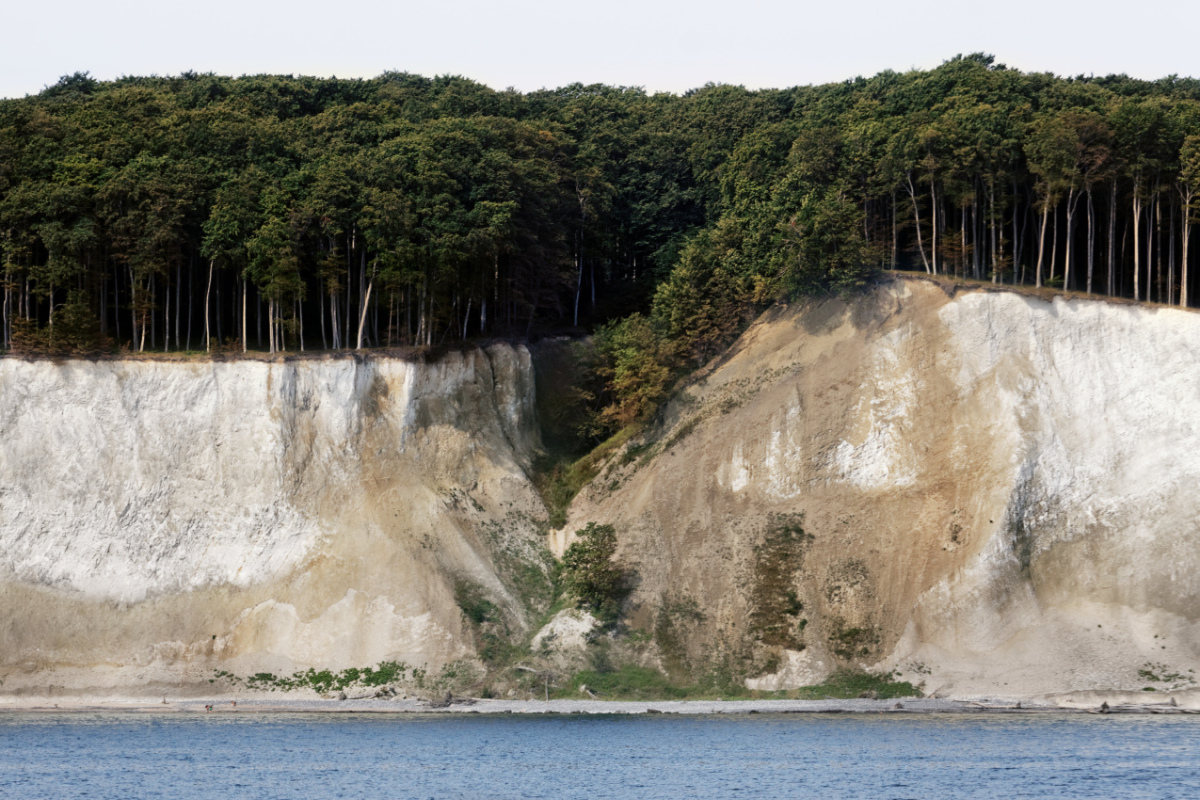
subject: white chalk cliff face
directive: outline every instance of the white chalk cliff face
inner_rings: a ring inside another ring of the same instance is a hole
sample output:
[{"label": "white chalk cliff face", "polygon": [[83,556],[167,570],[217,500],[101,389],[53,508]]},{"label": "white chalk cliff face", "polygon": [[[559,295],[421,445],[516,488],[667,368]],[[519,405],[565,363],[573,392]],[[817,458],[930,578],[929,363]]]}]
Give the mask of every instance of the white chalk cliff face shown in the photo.
[{"label": "white chalk cliff face", "polygon": [[205,684],[217,667],[241,674],[372,665],[390,659],[432,669],[475,654],[453,595],[456,580],[478,584],[521,628],[526,614],[505,570],[517,564],[543,565],[535,521],[546,513],[524,473],[538,443],[529,353],[522,347],[493,346],[486,350],[450,354],[435,363],[353,358],[201,363],[125,361],[0,362],[0,691],[92,690]]},{"label": "white chalk cliff face", "polygon": [[[613,522],[621,534],[622,556],[639,569],[637,620],[651,630],[684,595],[706,611],[702,621],[691,621],[689,659],[697,669],[714,658],[752,660],[768,671],[750,678],[753,687],[777,689],[808,682],[848,663],[892,669],[932,690],[1020,695],[1097,688],[1135,688],[1187,684],[1200,664],[1200,314],[1095,301],[1045,301],[1005,291],[948,291],[925,280],[893,280],[848,305],[832,300],[772,311],[754,325],[724,359],[701,375],[670,407],[659,441],[671,441],[673,431],[691,431],[649,461],[612,466],[576,503],[569,526],[550,543],[559,552],[583,521]],[[801,515],[808,536],[790,564],[793,591],[804,609],[787,620],[794,640],[767,659],[751,615],[763,604],[762,544],[772,529]],[[1138,671],[1179,676],[1175,681],[1153,681]]]},{"label": "white chalk cliff face", "polygon": [[[833,299],[771,310],[671,402],[651,447],[632,459],[617,458],[572,504],[570,523],[549,542],[560,554],[574,531],[591,521],[616,525],[621,558],[639,573],[630,624],[653,634],[667,669],[731,669],[763,691],[814,683],[841,665],[894,669],[932,692],[1023,696],[1083,689],[1161,689],[1190,683],[1200,668],[1200,314],[1099,301],[1046,301],[1003,291],[949,291],[929,281],[897,278],[847,304]],[[517,592],[530,568],[547,569],[538,523],[546,513],[526,475],[538,443],[530,355],[523,347],[494,346],[425,363],[352,358],[214,362],[0,360],[0,694],[206,692],[215,668],[240,674],[370,666],[389,659],[432,669],[475,656],[474,636],[455,601],[455,586],[470,582],[505,612],[510,630],[528,630],[532,615]],[[555,648],[584,636],[561,622]]]}]

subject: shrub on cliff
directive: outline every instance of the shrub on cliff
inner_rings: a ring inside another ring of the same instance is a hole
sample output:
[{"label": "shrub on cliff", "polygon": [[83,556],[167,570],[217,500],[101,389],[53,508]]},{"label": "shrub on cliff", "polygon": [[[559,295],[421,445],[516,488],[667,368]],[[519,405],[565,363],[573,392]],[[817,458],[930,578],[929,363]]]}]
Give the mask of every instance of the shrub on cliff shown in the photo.
[{"label": "shrub on cliff", "polygon": [[619,617],[622,604],[631,591],[630,578],[627,571],[613,560],[618,546],[614,526],[589,523],[585,528],[576,532],[577,540],[567,548],[560,566],[561,585],[568,595],[573,597],[578,607],[588,610],[603,622],[611,624]]}]

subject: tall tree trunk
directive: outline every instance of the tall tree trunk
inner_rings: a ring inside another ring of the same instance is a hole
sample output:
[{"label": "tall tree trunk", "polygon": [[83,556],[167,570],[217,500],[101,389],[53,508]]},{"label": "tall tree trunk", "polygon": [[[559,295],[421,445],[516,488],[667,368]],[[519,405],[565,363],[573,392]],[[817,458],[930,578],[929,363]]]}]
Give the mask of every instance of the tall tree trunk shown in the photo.
[{"label": "tall tree trunk", "polygon": [[[995,204],[995,187],[993,182],[987,182],[987,195],[988,211],[987,220],[991,244],[992,284],[998,283],[998,275],[1004,258],[1003,241],[998,232]],[[1001,226],[1003,221],[1001,216]]]},{"label": "tall tree trunk", "polygon": [[897,269],[898,261],[898,233],[897,214],[896,191],[894,185],[891,191],[891,203],[892,219],[891,217],[892,241],[891,270]]},{"label": "tall tree trunk", "polygon": [[1188,271],[1189,242],[1190,238],[1190,210],[1193,199],[1193,188],[1189,185],[1182,191],[1181,214],[1181,271],[1180,294],[1180,305],[1185,308],[1189,305],[1188,282],[1189,278]]},{"label": "tall tree trunk", "polygon": [[325,300],[326,296],[325,287],[325,280],[321,277],[318,284],[318,301],[319,321],[322,338],[322,348],[327,351],[329,348],[325,322]]},{"label": "tall tree trunk", "polygon": [[171,286],[169,280],[169,272],[168,275],[168,281],[165,288],[164,307],[164,352],[169,351],[170,337],[170,294]]},{"label": "tall tree trunk", "polygon": [[1068,195],[1066,212],[1067,214],[1064,273],[1063,287],[1064,291],[1069,291],[1071,287],[1070,283],[1073,254],[1074,224],[1074,213],[1078,197],[1075,187],[1070,187]]},{"label": "tall tree trunk", "polygon": [[1049,269],[1049,280],[1052,281],[1056,277],[1057,251],[1058,238],[1057,233],[1059,216],[1057,212],[1057,204],[1053,210],[1052,244],[1051,249]]},{"label": "tall tree trunk", "polygon": [[1092,294],[1093,288],[1095,237],[1094,233],[1095,225],[1095,218],[1092,186],[1089,184],[1086,190],[1087,200],[1087,220],[1088,224],[1087,241],[1087,267],[1086,290],[1087,294]]},{"label": "tall tree trunk", "polygon": [[[128,265],[130,280],[130,304],[131,326],[131,347],[136,350],[138,346],[138,298],[136,278],[133,271],[132,265]],[[26,300],[26,307],[28,310],[28,297]],[[26,285],[28,292],[28,279]]]},{"label": "tall tree trunk", "polygon": [[907,175],[907,184],[912,203],[915,222],[915,228],[918,246],[919,251],[927,274],[931,274],[932,272],[929,260],[927,259],[923,245],[921,231],[921,223],[919,213],[919,205],[915,194],[915,190],[911,178],[911,171]]},{"label": "tall tree trunk", "polygon": [[205,344],[206,352],[211,352],[211,333],[210,322],[211,318],[210,311],[210,300],[213,278],[215,261],[210,258],[210,264],[205,299]]},{"label": "tall tree trunk", "polygon": [[1107,291],[1109,296],[1115,296],[1117,292],[1116,285],[1116,238],[1118,187],[1117,180],[1114,176],[1111,186],[1109,208],[1108,245],[1107,262],[1108,276]]},{"label": "tall tree trunk", "polygon": [[196,254],[194,249],[189,260],[188,286],[189,294],[188,317],[186,340],[186,349],[190,351],[194,305],[195,266]]},{"label": "tall tree trunk", "polygon": [[182,258],[176,259],[176,279],[175,284],[176,288],[175,297],[175,344],[177,351],[181,345],[180,334],[180,301],[182,285]]},{"label": "tall tree trunk", "polygon": [[247,307],[248,283],[244,275],[241,280],[242,286],[241,330],[242,348],[243,353],[248,351]]},{"label": "tall tree trunk", "polygon": [[1167,288],[1167,304],[1174,304],[1175,262],[1175,219],[1174,198],[1172,195],[1169,210],[1168,255]]},{"label": "tall tree trunk", "polygon": [[1140,195],[1140,181],[1135,180],[1132,199],[1133,213],[1132,227],[1133,231],[1133,250],[1134,258],[1133,281],[1133,290],[1135,302],[1141,300],[1140,291],[1140,231],[1142,208],[1142,199]]},{"label": "tall tree trunk", "polygon": [[1147,283],[1147,300],[1162,302],[1162,240],[1161,207],[1160,197],[1156,194],[1152,201],[1153,211],[1152,215],[1153,223],[1153,231],[1149,234],[1153,239],[1153,257],[1148,256],[1148,271],[1150,262],[1154,265],[1153,283],[1148,272]]},{"label": "tall tree trunk", "polygon": [[967,230],[967,207],[962,207],[960,215],[960,229],[961,245],[959,249],[958,268],[961,276],[965,277],[966,273],[966,264],[968,247]]},{"label": "tall tree trunk", "polygon": [[363,337],[364,327],[366,323],[368,306],[373,284],[374,275],[372,274],[362,298],[362,305],[358,328],[357,343],[356,349],[361,350],[363,347]]},{"label": "tall tree trunk", "polygon": [[938,201],[935,181],[931,173],[930,179],[931,201],[931,218],[932,222],[931,243],[931,251],[932,271],[935,275],[939,273],[938,232],[939,217],[938,212]]},{"label": "tall tree trunk", "polygon": [[1042,284],[1043,265],[1045,246],[1045,238],[1046,230],[1049,224],[1048,220],[1049,214],[1049,197],[1043,202],[1043,214],[1039,234],[1038,256],[1036,264],[1035,279],[1035,287],[1041,288]]},{"label": "tall tree trunk", "polygon": [[1019,263],[1022,253],[1020,237],[1018,231],[1018,210],[1020,209],[1017,179],[1013,178],[1013,216],[1012,221],[1013,237],[1012,258],[1013,284],[1017,283],[1017,274]]}]

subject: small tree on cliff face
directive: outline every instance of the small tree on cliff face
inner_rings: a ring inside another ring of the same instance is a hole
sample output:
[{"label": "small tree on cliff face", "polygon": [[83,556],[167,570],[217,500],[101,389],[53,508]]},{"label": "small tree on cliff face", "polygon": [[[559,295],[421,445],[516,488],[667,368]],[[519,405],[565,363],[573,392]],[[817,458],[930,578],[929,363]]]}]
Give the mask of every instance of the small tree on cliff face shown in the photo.
[{"label": "small tree on cliff face", "polygon": [[628,595],[630,590],[627,574],[613,560],[617,545],[614,526],[589,523],[585,528],[576,532],[577,539],[565,552],[560,568],[563,588],[575,598],[578,607],[588,610],[603,622],[610,623],[618,619],[621,604]]}]

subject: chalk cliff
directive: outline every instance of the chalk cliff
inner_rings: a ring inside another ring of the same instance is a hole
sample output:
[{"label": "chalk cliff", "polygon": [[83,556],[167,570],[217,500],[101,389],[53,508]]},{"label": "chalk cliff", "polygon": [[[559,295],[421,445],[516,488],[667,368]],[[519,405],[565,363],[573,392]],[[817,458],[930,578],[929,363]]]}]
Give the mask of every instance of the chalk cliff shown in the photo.
[{"label": "chalk cliff", "polygon": [[635,623],[665,639],[667,665],[694,670],[743,664],[753,686],[767,690],[813,683],[840,665],[892,669],[932,691],[1021,695],[1082,689],[1188,686],[1200,663],[1200,314],[1084,300],[1044,300],[1005,291],[955,291],[928,281],[889,280],[848,305],[836,299],[775,309],[760,319],[729,352],[673,400],[647,448],[635,458],[618,458],[573,504],[570,523],[551,542],[559,553],[584,521],[612,522],[620,534],[621,556],[638,570]]},{"label": "chalk cliff", "polygon": [[[1200,666],[1200,314],[1109,302],[1037,298],[1005,291],[963,290],[917,279],[893,279],[848,303],[834,299],[774,308],[677,394],[637,448],[619,453],[572,504],[568,526],[550,535],[549,549],[561,555],[575,530],[592,521],[616,526],[620,559],[638,573],[627,621],[653,639],[641,656],[677,675],[721,669],[763,690],[815,683],[840,665],[885,669],[944,693],[1013,695],[1191,685]],[[539,445],[531,357],[525,348],[500,345],[424,361],[339,358],[214,362],[0,360],[0,693],[204,691],[216,668],[238,674],[368,666],[392,659],[433,670],[478,656],[478,637],[455,595],[468,585],[498,607],[510,632],[534,636],[529,580],[548,573],[543,506],[526,475]]]},{"label": "chalk cliff", "polygon": [[545,512],[525,473],[538,442],[529,352],[522,347],[497,346],[447,355],[433,363],[354,358],[189,363],[144,361],[0,361],[0,678],[5,692],[88,692],[205,686],[216,668],[240,674],[370,666],[389,659],[434,670],[475,653],[454,594],[464,580],[497,601],[516,630],[527,624],[527,610],[513,591],[513,575],[524,569],[546,570],[545,550],[535,523]]}]

